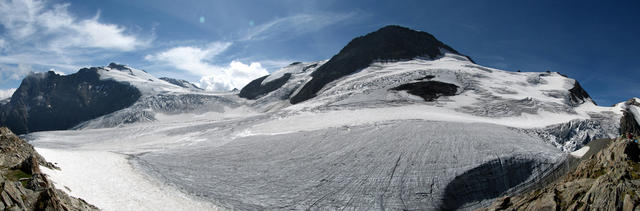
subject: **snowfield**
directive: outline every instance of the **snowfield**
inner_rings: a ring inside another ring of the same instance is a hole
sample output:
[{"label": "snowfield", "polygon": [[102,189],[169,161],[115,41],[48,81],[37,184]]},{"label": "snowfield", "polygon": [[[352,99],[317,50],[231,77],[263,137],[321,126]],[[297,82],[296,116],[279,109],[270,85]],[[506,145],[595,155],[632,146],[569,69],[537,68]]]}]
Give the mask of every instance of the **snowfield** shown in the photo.
[{"label": "snowfield", "polygon": [[46,168],[42,168],[43,172],[49,176],[56,186],[72,196],[82,198],[103,210],[218,210],[219,208],[212,204],[202,201],[195,200],[174,187],[159,181],[141,173],[130,165],[125,155],[102,151],[81,151],[35,148],[43,156],[60,167],[62,171],[53,170]]},{"label": "snowfield", "polygon": [[[290,79],[281,87],[255,100],[247,100],[228,93],[208,93],[185,89],[156,79],[142,71],[129,68],[130,72],[105,68],[105,80],[119,80],[143,89],[144,96],[131,107],[82,123],[74,130],[31,133],[25,136],[49,162],[58,162],[63,171],[46,170],[58,187],[69,187],[68,192],[106,210],[207,210],[222,209],[261,210],[342,209],[375,210],[474,209],[488,204],[502,194],[521,190],[541,179],[566,161],[569,154],[594,139],[618,136],[618,126],[625,104],[608,107],[597,106],[587,97],[577,97],[569,90],[577,86],[576,81],[554,72],[510,72],[476,65],[464,57],[449,53],[433,61],[420,58],[406,61],[378,62],[360,71],[332,82],[319,91],[317,97],[292,106],[287,99],[311,78],[310,74],[326,61],[292,64],[267,77],[263,84],[291,74]],[[435,81],[458,86],[454,96],[441,96],[430,103],[406,91],[390,90],[404,83]],[[585,149],[571,154],[580,157]]]}]

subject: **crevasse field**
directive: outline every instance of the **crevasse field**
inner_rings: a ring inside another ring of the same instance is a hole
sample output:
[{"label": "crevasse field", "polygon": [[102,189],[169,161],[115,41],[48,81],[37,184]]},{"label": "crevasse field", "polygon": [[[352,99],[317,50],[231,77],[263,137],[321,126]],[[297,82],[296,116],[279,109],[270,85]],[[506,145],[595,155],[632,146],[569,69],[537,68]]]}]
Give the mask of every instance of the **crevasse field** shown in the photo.
[{"label": "crevasse field", "polygon": [[[209,94],[161,83],[146,83],[154,77],[132,68],[126,75],[117,70],[103,71],[104,79],[121,81],[143,89],[143,97],[131,107],[81,124],[74,130],[31,133],[26,137],[47,160],[61,167],[61,171],[44,169],[57,186],[73,196],[79,197],[105,210],[205,210],[228,209],[252,210],[271,209],[356,209],[361,210],[394,209],[473,209],[486,204],[503,193],[517,191],[538,180],[562,164],[570,153],[584,146],[584,140],[617,136],[617,127],[624,104],[602,108],[589,101],[577,103],[568,100],[569,92],[576,82],[557,73],[528,73],[510,72],[479,66],[458,55],[447,54],[440,59],[432,60],[417,59],[399,62],[375,63],[363,70],[333,82],[320,91],[317,97],[303,103],[290,105],[283,95],[294,92],[304,83],[315,68],[308,66],[324,62],[294,64],[273,74],[266,80],[274,80],[288,73],[292,76],[281,88],[255,100],[244,100],[230,93]],[[433,80],[454,84],[458,87],[456,95],[427,102],[404,91],[392,91],[388,89],[405,83],[422,80],[427,76]]]}]

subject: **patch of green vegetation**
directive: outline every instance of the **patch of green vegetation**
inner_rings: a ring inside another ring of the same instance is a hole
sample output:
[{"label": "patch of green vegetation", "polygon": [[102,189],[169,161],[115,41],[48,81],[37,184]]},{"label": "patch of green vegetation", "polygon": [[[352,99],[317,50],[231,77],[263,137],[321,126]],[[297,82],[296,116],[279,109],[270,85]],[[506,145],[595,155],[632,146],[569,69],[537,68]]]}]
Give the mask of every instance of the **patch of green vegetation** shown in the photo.
[{"label": "patch of green vegetation", "polygon": [[10,171],[9,169],[5,175],[6,178],[11,181],[20,181],[24,188],[25,187],[27,186],[27,180],[20,180],[26,178],[28,179],[32,177],[32,175],[25,172],[19,169],[11,169]]}]

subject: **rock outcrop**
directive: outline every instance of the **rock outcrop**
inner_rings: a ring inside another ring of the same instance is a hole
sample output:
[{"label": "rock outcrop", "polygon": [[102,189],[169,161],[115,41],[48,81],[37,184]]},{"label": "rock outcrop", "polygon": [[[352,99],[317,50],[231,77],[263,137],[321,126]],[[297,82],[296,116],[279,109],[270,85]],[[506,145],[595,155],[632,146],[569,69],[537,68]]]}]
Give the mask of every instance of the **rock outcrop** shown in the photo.
[{"label": "rock outcrop", "polygon": [[[59,75],[52,71],[44,73],[34,73],[24,78],[20,86],[15,92],[7,104],[0,106],[0,124],[9,128],[15,133],[20,134],[39,131],[68,129],[82,122],[128,107],[138,100],[141,95],[140,91],[133,86],[112,80],[101,80],[98,67],[80,69],[77,73],[69,75]],[[114,69],[121,67],[113,64]]]},{"label": "rock outcrop", "polygon": [[441,96],[452,96],[456,94],[458,88],[456,85],[437,81],[421,81],[419,82],[407,83],[391,89],[397,91],[402,90],[406,90],[408,93],[419,96],[426,101],[432,101],[436,99]]},{"label": "rock outcrop", "polygon": [[591,98],[588,93],[584,90],[578,81],[576,81],[573,88],[569,89],[570,94],[569,95],[569,100],[568,104],[575,106],[579,106],[585,102],[590,101],[594,103],[595,105],[595,103]]},{"label": "rock outcrop", "polygon": [[516,196],[508,196],[500,198],[489,207],[480,210],[599,210],[622,210],[627,211],[640,210],[640,149],[637,143],[625,140],[616,140],[604,149],[581,162],[575,170],[551,185],[528,193]]},{"label": "rock outcrop", "polygon": [[57,168],[52,164],[47,162],[36,152],[32,146],[12,133],[8,128],[2,127],[0,130],[0,210],[49,210],[53,211],[86,210],[98,210],[98,208],[85,202],[84,200],[72,197],[57,189],[53,185],[40,170],[40,166],[51,168]]},{"label": "rock outcrop", "polygon": [[262,84],[262,83],[269,75],[261,77],[252,81],[240,90],[239,97],[254,100],[277,89],[282,87],[291,77],[293,75],[290,73],[286,73],[282,77],[272,81],[266,82],[268,83]]},{"label": "rock outcrop", "polygon": [[634,98],[624,102],[624,104],[626,108],[623,112],[623,116],[620,120],[620,131],[619,129],[620,134],[625,134],[630,133],[634,135],[635,136],[640,136],[640,122],[637,121],[638,117],[634,116],[634,114],[633,110],[637,110],[640,106],[640,102],[637,101],[637,98]]}]

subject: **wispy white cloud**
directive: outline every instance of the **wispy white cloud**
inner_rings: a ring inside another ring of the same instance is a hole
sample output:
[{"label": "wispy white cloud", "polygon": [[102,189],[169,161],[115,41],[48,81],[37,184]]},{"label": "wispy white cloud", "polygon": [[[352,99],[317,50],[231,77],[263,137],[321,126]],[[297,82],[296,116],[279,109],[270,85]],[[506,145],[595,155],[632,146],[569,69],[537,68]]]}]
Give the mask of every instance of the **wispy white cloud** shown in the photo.
[{"label": "wispy white cloud", "polygon": [[7,99],[5,98],[10,98],[16,90],[16,88],[13,88],[9,89],[0,89],[0,100]]},{"label": "wispy white cloud", "polygon": [[147,61],[158,62],[167,64],[179,69],[184,70],[194,75],[205,75],[210,74],[210,70],[214,67],[207,61],[210,61],[219,54],[227,49],[232,44],[229,42],[213,42],[203,47],[193,46],[180,46],[152,55],[144,56]]},{"label": "wispy white cloud", "polygon": [[58,4],[48,7],[44,1],[34,0],[9,0],[11,1],[0,1],[0,22],[7,31],[8,38],[19,43],[39,41],[48,46],[49,50],[59,50],[67,48],[94,48],[125,51],[130,51],[149,44],[150,39],[142,39],[136,36],[124,33],[127,28],[113,24],[103,23],[99,21],[100,13],[98,12],[92,19],[79,19],[70,14],[68,10],[69,4]]},{"label": "wispy white cloud", "polygon": [[252,63],[248,65],[238,61],[231,61],[228,66],[213,65],[212,60],[232,44],[228,42],[214,42],[202,47],[194,46],[180,46],[152,55],[145,56],[146,60],[181,70],[193,75],[201,77],[199,85],[202,88],[209,91],[227,91],[236,88],[241,88],[255,78],[268,74],[268,72],[262,67],[260,63]]},{"label": "wispy white cloud", "polygon": [[83,19],[75,16],[68,11],[69,4],[51,4],[40,0],[0,0],[0,25],[4,29],[0,37],[0,75],[20,78],[29,72],[20,67],[35,66],[39,69],[52,67],[65,71],[74,70],[81,65],[77,65],[111,53],[132,51],[149,46],[153,39],[153,35],[143,38],[137,35],[128,33],[125,27],[114,24],[101,22],[99,11],[93,18]]},{"label": "wispy white cloud", "polygon": [[312,32],[317,31],[328,26],[345,21],[346,20],[354,17],[358,13],[352,12],[353,13],[335,14],[301,14],[275,19],[270,21],[253,27],[243,36],[242,41],[252,40],[252,41],[269,39],[276,37],[290,37]]}]

